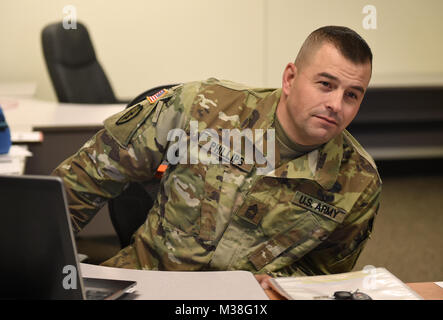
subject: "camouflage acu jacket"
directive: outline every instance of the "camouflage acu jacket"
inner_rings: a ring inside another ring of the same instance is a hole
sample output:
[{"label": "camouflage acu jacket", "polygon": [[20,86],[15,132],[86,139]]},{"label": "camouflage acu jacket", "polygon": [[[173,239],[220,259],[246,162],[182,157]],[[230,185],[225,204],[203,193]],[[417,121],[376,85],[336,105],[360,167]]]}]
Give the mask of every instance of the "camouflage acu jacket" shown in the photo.
[{"label": "camouflage acu jacket", "polygon": [[[182,163],[170,164],[162,179],[157,199],[145,222],[132,237],[132,243],[103,265],[158,270],[228,270],[241,269],[259,273],[265,272],[280,276],[324,274],[350,271],[371,233],[379,202],[381,183],[373,160],[347,131],[343,133],[314,151],[287,162],[280,163],[276,146],[277,168],[258,175],[258,165],[233,160],[215,163]],[[168,133],[178,128],[189,135],[191,121],[197,121],[199,131],[210,128],[219,133],[224,129],[266,129],[272,126],[276,108],[281,93],[281,89],[254,89],[226,81],[211,80],[188,83],[160,93],[106,120],[104,129],[100,131],[74,155],[63,162],[53,173],[63,178],[68,196],[74,230],[79,231],[108,199],[116,196],[132,181],[144,182],[152,179],[157,167],[165,160],[174,143],[168,140]]]}]

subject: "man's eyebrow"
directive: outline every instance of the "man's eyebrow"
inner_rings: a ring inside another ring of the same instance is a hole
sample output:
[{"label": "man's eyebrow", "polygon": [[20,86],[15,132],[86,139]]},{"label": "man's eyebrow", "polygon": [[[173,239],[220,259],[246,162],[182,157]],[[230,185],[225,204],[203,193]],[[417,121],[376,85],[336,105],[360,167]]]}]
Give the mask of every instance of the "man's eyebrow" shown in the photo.
[{"label": "man's eyebrow", "polygon": [[[326,72],[322,72],[316,75],[319,75],[317,76],[325,77],[332,80],[339,82],[341,81],[337,78],[337,77]],[[351,86],[351,88],[360,91],[363,95],[365,91],[363,87],[359,86]]]},{"label": "man's eyebrow", "polygon": [[330,74],[325,72],[322,72],[316,75],[324,77],[331,79],[332,80],[338,81],[340,80],[336,77]]}]

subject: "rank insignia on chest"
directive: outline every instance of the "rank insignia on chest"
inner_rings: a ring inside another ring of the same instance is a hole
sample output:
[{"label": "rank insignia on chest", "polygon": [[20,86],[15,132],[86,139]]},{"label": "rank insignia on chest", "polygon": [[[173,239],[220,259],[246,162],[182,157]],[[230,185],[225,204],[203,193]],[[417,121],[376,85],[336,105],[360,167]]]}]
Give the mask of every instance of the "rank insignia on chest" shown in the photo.
[{"label": "rank insignia on chest", "polygon": [[346,211],[340,208],[336,207],[324,202],[317,199],[299,191],[297,191],[292,201],[293,203],[306,209],[310,211],[324,216],[337,222],[342,223],[346,215]]},{"label": "rank insignia on chest", "polygon": [[169,92],[165,89],[163,89],[151,96],[146,97],[146,98],[151,104],[155,102],[162,97],[168,93]]}]

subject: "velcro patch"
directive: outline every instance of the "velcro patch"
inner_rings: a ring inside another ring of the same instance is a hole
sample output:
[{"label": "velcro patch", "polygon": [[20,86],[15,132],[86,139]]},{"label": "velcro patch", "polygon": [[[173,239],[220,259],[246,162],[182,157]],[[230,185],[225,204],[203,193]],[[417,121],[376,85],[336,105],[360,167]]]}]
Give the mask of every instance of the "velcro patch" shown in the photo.
[{"label": "velcro patch", "polygon": [[134,134],[139,128],[146,120],[149,116],[156,106],[155,104],[149,104],[149,106],[147,102],[142,102],[133,106],[128,109],[125,109],[111,116],[104,121],[104,127],[112,137],[116,140],[118,144],[124,148],[126,148]]},{"label": "velcro patch", "polygon": [[268,211],[268,205],[251,198],[247,198],[245,202],[242,207],[238,210],[237,215],[248,222],[251,223],[256,226],[260,223],[263,217]]},{"label": "velcro patch", "polygon": [[146,97],[146,98],[151,104],[154,103],[159,99],[164,96],[168,93],[168,90],[164,89],[163,89],[151,96]]},{"label": "velcro patch", "polygon": [[199,141],[199,146],[207,152],[211,152],[211,156],[213,154],[224,160],[232,165],[237,167],[243,171],[247,172],[251,172],[253,165],[245,163],[244,157],[230,148],[213,140],[209,142]]},{"label": "velcro patch", "polygon": [[129,121],[138,115],[143,108],[141,104],[137,104],[137,105],[129,109],[129,111],[128,111],[116,121],[116,125],[120,125],[125,123]]},{"label": "velcro patch", "polygon": [[342,223],[347,213],[346,211],[340,208],[336,207],[324,202],[319,200],[299,191],[297,191],[292,201],[293,203],[306,209],[317,214],[322,215],[339,223]]}]

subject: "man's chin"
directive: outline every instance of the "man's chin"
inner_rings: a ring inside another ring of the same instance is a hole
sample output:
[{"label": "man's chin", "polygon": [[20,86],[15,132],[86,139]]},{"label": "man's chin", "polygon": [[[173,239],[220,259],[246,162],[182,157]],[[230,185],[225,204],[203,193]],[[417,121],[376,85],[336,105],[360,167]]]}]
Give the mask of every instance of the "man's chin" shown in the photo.
[{"label": "man's chin", "polygon": [[309,145],[321,145],[328,142],[329,141],[335,137],[337,135],[334,135],[329,132],[316,132],[316,133],[311,135],[309,141]]}]

